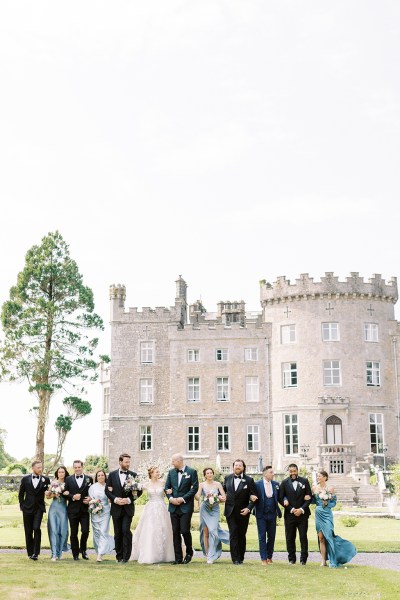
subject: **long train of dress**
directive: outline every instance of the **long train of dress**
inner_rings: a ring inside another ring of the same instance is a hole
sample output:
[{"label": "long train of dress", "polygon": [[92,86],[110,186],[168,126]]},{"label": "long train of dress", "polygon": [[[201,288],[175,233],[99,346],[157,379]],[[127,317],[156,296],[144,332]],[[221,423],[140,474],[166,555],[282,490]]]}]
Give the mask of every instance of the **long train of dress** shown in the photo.
[{"label": "long train of dress", "polygon": [[164,498],[164,488],[160,486],[147,485],[146,489],[148,493],[148,501],[143,510],[141,517],[133,535],[131,559],[140,563],[148,564],[168,562],[173,562],[175,558],[173,543],[173,538],[172,527],[167,507]]},{"label": "long train of dress", "polygon": [[318,494],[314,494],[313,502],[316,504],[315,519],[316,529],[317,533],[321,531],[326,541],[327,557],[330,567],[338,567],[349,562],[357,553],[355,546],[349,541],[342,538],[334,533],[334,525],[332,509],[336,504],[336,495],[330,499],[325,507],[322,500]]}]

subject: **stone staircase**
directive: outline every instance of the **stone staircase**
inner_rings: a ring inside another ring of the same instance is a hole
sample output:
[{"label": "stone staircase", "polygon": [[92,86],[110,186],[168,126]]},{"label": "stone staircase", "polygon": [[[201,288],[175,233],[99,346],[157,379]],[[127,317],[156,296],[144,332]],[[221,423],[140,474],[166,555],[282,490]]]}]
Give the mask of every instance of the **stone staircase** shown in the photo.
[{"label": "stone staircase", "polygon": [[337,497],[337,502],[342,504],[347,507],[351,506],[355,507],[356,505],[353,500],[355,494],[352,488],[358,486],[357,495],[359,499],[358,506],[367,507],[382,507],[383,503],[380,491],[376,486],[366,485],[361,485],[355,481],[351,476],[333,474],[329,476],[328,484],[330,484],[334,487]]}]

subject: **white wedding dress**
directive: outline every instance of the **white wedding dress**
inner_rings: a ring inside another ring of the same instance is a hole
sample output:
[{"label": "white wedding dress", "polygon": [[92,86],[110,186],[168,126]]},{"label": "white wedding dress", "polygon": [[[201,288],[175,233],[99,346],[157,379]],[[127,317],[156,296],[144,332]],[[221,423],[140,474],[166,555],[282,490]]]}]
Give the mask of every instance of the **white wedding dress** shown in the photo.
[{"label": "white wedding dress", "polygon": [[140,563],[151,564],[155,563],[172,562],[175,560],[172,528],[169,514],[167,506],[164,500],[164,490],[163,486],[154,486],[150,483],[143,487],[148,493],[149,500],[144,507],[142,515],[136,528],[133,535],[131,559]]}]

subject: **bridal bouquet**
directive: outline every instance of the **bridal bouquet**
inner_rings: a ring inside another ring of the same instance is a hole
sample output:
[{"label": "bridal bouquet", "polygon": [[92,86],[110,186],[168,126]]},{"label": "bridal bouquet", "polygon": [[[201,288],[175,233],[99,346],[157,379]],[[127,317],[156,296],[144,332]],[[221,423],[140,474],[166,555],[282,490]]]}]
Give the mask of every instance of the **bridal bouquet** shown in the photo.
[{"label": "bridal bouquet", "polygon": [[142,484],[135,478],[132,475],[128,474],[125,481],[124,488],[125,492],[132,492],[133,496],[135,497],[137,496],[137,492],[142,490]]},{"label": "bridal bouquet", "polygon": [[88,506],[88,509],[91,514],[97,514],[101,513],[103,509],[103,505],[100,499],[91,499]]},{"label": "bridal bouquet", "polygon": [[205,499],[206,507],[208,510],[212,510],[212,508],[214,504],[219,502],[220,501],[218,493],[216,493],[208,492]]},{"label": "bridal bouquet", "polygon": [[60,495],[64,492],[65,484],[60,482],[56,480],[53,480],[48,486],[48,491],[55,497],[57,497],[59,503],[61,500]]},{"label": "bridal bouquet", "polygon": [[319,493],[319,497],[323,502],[323,506],[326,507],[329,501],[330,500],[332,499],[332,495],[327,489],[323,490]]}]

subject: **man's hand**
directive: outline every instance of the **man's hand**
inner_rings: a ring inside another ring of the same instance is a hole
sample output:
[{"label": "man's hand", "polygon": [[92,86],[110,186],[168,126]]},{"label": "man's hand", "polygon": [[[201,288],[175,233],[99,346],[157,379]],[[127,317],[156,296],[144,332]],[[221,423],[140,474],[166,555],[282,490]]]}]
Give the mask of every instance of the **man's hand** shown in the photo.
[{"label": "man's hand", "polygon": [[170,493],[171,495],[173,490],[172,489],[167,489],[166,488],[165,493],[169,495]]},{"label": "man's hand", "polygon": [[284,504],[285,507],[289,506],[289,503],[287,499],[285,499],[283,504]]},{"label": "man's hand", "polygon": [[128,504],[128,499],[124,498],[116,498],[115,503],[122,506]]},{"label": "man's hand", "polygon": [[89,498],[88,496],[84,498],[83,503],[84,504],[89,504],[90,500],[90,496]]},{"label": "man's hand", "polygon": [[258,497],[254,495],[250,495],[250,501],[254,503],[258,501]]},{"label": "man's hand", "polygon": [[304,499],[307,501],[311,500],[311,496],[307,494],[307,495],[304,496]]},{"label": "man's hand", "polygon": [[79,501],[81,498],[81,494],[78,493],[78,494],[73,495],[73,500],[75,501]]},{"label": "man's hand", "polygon": [[297,517],[301,516],[303,513],[301,509],[299,508],[293,510],[293,514]]},{"label": "man's hand", "polygon": [[250,513],[250,511],[247,507],[243,509],[240,512],[241,515],[244,516],[245,516]]},{"label": "man's hand", "polygon": [[177,500],[179,499],[175,498],[171,498],[173,497],[169,498],[169,502],[174,505],[178,505],[178,501]]}]

